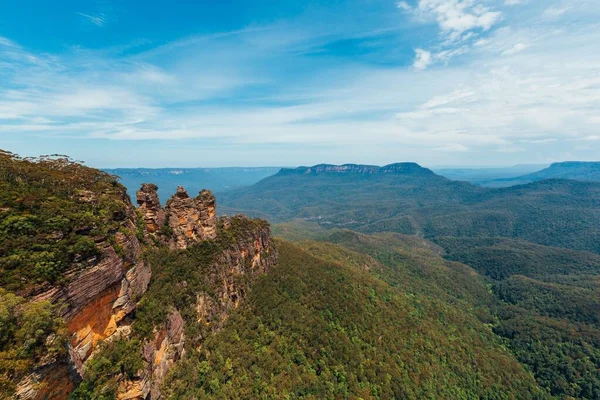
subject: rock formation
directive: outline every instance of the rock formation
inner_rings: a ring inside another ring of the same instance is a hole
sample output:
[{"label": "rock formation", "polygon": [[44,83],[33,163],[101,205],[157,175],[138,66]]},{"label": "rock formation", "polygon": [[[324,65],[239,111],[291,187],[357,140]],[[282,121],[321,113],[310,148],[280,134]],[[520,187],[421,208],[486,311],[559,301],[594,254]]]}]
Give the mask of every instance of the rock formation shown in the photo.
[{"label": "rock formation", "polygon": [[138,379],[131,381],[126,380],[121,382],[118,393],[118,400],[149,399],[160,399],[161,395],[160,388],[170,369],[175,363],[185,355],[185,346],[184,321],[180,313],[176,310],[171,310],[167,319],[166,325],[159,330],[155,331],[153,339],[145,344],[142,351],[143,357],[147,363],[147,367]]},{"label": "rock formation", "polygon": [[[174,249],[184,249],[193,244],[217,238],[217,225],[230,242],[221,243],[222,251],[218,253],[205,278],[210,291],[197,293],[196,315],[204,330],[192,340],[200,344],[207,336],[219,330],[231,311],[237,307],[248,292],[255,279],[276,263],[277,255],[271,244],[270,229],[267,221],[251,220],[242,216],[217,218],[215,196],[205,189],[195,198],[190,198],[184,188],[180,187],[163,210],[157,195],[157,186],[145,183],[135,196],[139,207],[136,211],[122,187],[117,197],[124,205],[123,210],[113,216],[114,221],[118,221],[119,228],[110,232],[108,237],[93,237],[94,242],[102,255],[75,262],[67,274],[67,285],[47,288],[32,300],[50,300],[63,304],[62,313],[70,335],[67,358],[44,361],[18,384],[17,395],[18,399],[66,399],[85,375],[87,362],[95,356],[99,343],[121,337],[130,337],[133,317],[129,318],[147,289],[151,278],[150,265],[142,259],[143,238],[153,237],[154,241],[146,241],[147,246],[167,245]],[[185,322],[179,310],[171,309],[164,325],[155,327],[151,338],[144,343],[140,350],[146,365],[137,378],[130,380],[123,378],[119,381],[118,399],[161,399],[160,389],[170,369],[186,352]],[[105,194],[89,192],[76,197],[77,201],[92,201]],[[89,235],[93,228],[84,227],[77,234]]]},{"label": "rock formation", "polygon": [[250,290],[251,286],[258,277],[270,269],[277,262],[277,253],[271,244],[270,227],[266,221],[252,220],[242,216],[223,217],[217,222],[223,235],[236,238],[222,250],[209,268],[205,279],[209,292],[201,291],[197,293],[197,301],[195,307],[197,321],[203,328],[197,337],[185,338],[185,323],[178,309],[171,310],[165,324],[155,328],[152,339],[145,343],[143,349],[143,356],[147,363],[146,367],[135,379],[122,381],[119,388],[118,399],[122,400],[141,399],[162,399],[161,387],[169,371],[179,359],[185,356],[186,347],[200,344],[210,335],[220,330],[232,310],[238,307]]},{"label": "rock formation", "polygon": [[423,167],[416,163],[409,162],[385,165],[381,167],[371,165],[349,164],[340,165],[320,164],[310,167],[284,168],[279,171],[278,175],[295,175],[310,174],[314,175],[321,174],[350,174],[373,175],[383,174],[414,175],[434,175],[433,171]]},{"label": "rock formation", "polygon": [[139,207],[138,210],[142,215],[146,224],[146,228],[149,233],[156,234],[165,223],[166,219],[165,213],[162,207],[157,193],[158,187],[153,184],[143,184],[136,195],[136,200]]},{"label": "rock formation", "polygon": [[166,209],[167,219],[173,235],[172,240],[172,247],[179,249],[185,249],[190,245],[205,240],[211,240],[216,238],[216,227],[217,223],[216,210],[216,203],[214,195],[209,190],[204,190],[200,192],[199,196],[194,199],[190,198],[186,190],[182,187],[178,187],[177,192],[167,203]]}]

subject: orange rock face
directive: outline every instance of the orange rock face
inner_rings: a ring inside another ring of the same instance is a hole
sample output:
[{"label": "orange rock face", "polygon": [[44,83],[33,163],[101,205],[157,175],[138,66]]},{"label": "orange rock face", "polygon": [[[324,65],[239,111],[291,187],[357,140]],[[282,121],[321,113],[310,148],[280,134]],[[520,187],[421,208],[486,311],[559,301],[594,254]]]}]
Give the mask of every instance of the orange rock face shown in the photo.
[{"label": "orange rock face", "polygon": [[79,364],[84,362],[89,356],[98,343],[113,334],[117,329],[117,322],[112,309],[113,304],[118,297],[120,289],[120,284],[115,284],[107,289],[91,302],[84,307],[68,324],[68,329],[73,335],[71,339],[71,346],[76,350]]},{"label": "orange rock face", "polygon": [[[126,207],[125,217],[111,237],[95,238],[97,247],[102,248],[102,256],[88,260],[74,266],[68,276],[69,284],[65,287],[52,287],[36,297],[65,304],[61,312],[70,334],[68,359],[55,360],[39,366],[19,384],[19,399],[65,400],[85,373],[86,362],[94,357],[94,352],[103,341],[113,339],[130,331],[126,321],[147,289],[151,276],[150,266],[143,260],[141,243],[135,233],[142,227],[148,245],[161,241],[175,249],[184,249],[198,242],[217,238],[217,224],[224,230],[235,229],[236,239],[214,262],[205,278],[214,291],[197,293],[196,316],[214,333],[220,329],[230,312],[239,306],[255,279],[275,264],[277,255],[271,244],[269,224],[256,223],[240,216],[217,220],[215,196],[205,189],[195,198],[190,198],[184,188],[180,188],[163,209],[159,202],[155,185],[144,184],[137,194],[138,213],[126,195],[122,196]],[[164,326],[155,327],[153,339],[144,344],[142,351],[146,364],[135,380],[121,380],[117,399],[129,400],[134,399],[161,398],[160,387],[172,366],[185,355],[184,321],[178,310],[172,309]],[[172,231],[172,238],[162,231],[166,226]],[[94,197],[94,193],[84,193],[85,199]],[[143,222],[139,222],[138,212],[143,218]]]}]

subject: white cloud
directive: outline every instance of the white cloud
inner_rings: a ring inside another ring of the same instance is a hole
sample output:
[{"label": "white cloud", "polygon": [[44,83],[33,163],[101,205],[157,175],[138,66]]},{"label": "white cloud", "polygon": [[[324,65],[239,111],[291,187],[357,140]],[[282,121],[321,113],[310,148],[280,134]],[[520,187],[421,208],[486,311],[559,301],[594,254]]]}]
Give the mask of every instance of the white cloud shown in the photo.
[{"label": "white cloud", "polygon": [[413,67],[418,70],[422,70],[435,63],[447,63],[454,57],[458,55],[466,53],[468,50],[468,46],[461,46],[455,48],[444,50],[434,53],[421,49],[415,49],[415,58],[413,62]]},{"label": "white cloud", "polygon": [[405,1],[401,1],[397,3],[397,7],[405,11],[412,11],[412,7]]},{"label": "white cloud", "polygon": [[106,16],[103,14],[96,14],[98,15],[89,14],[81,12],[77,12],[77,14],[84,18],[87,21],[99,27],[101,27],[105,25],[107,21]]},{"label": "white cloud", "polygon": [[554,6],[550,7],[545,10],[544,9],[543,16],[547,19],[556,19],[562,16],[571,10],[569,6],[560,5],[562,6]]},{"label": "white cloud", "polygon": [[528,47],[529,47],[527,44],[519,42],[510,48],[503,51],[502,54],[506,55],[510,55],[518,53],[524,50]]},{"label": "white cloud", "polygon": [[13,47],[18,47],[15,43],[8,39],[4,37],[0,36],[0,46]]},{"label": "white cloud", "polygon": [[435,18],[443,34],[447,36],[450,40],[459,40],[463,34],[473,30],[481,29],[479,30],[487,31],[500,21],[502,17],[502,13],[498,11],[493,11],[481,4],[482,2],[474,0],[419,0],[418,11],[422,16]]},{"label": "white cloud", "polygon": [[413,63],[413,67],[418,70],[422,70],[428,67],[432,62],[432,57],[431,53],[422,49],[415,49],[415,59]]},{"label": "white cloud", "polygon": [[420,0],[414,8],[404,2],[398,3],[398,7],[410,13],[417,21],[427,23],[435,20],[439,30],[440,41],[431,48],[426,50],[429,54],[429,59],[424,62],[420,61],[421,54],[417,53],[414,68],[421,70],[434,63],[446,63],[456,56],[468,53],[473,44],[483,40],[477,38],[482,34],[491,31],[503,18],[502,12],[486,6],[487,2],[480,0]]},{"label": "white cloud", "polygon": [[[472,37],[479,45],[460,44],[432,49],[416,47],[413,68],[375,66],[371,64],[319,64],[314,57],[304,57],[306,46],[304,35],[268,30],[254,30],[182,40],[132,57],[117,57],[113,54],[86,52],[56,56],[32,54],[12,42],[0,39],[0,69],[0,139],[27,133],[45,137],[101,138],[109,140],[154,140],[211,139],[242,148],[274,143],[296,149],[297,145],[318,147],[319,158],[327,148],[344,155],[347,161],[370,161],[361,157],[386,157],[389,162],[413,157],[438,163],[457,160],[468,151],[469,162],[487,164],[493,152],[501,152],[503,157],[526,157],[537,145],[554,154],[560,154],[571,139],[592,148],[597,145],[600,104],[600,55],[596,50],[600,37],[595,21],[566,27],[545,20],[539,11],[535,19],[528,19],[520,24],[506,19],[507,27],[492,30],[483,37]],[[290,61],[312,73],[303,75],[289,75]],[[457,54],[467,54],[457,63],[450,62]],[[436,63],[449,63],[446,67],[426,68]],[[484,28],[474,28],[462,35],[478,32]]]},{"label": "white cloud", "polygon": [[443,146],[435,148],[435,150],[439,151],[448,152],[468,152],[470,149],[466,146],[462,144],[458,143],[450,143],[450,144]]}]

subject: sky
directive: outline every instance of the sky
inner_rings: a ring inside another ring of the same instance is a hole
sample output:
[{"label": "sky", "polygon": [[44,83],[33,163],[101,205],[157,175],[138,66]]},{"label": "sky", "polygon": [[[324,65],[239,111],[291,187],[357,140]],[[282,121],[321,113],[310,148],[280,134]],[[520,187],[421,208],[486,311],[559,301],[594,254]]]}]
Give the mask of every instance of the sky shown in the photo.
[{"label": "sky", "polygon": [[97,167],[187,167],[312,165],[320,162],[383,164],[412,160],[427,166],[494,166],[574,160],[597,160],[600,153],[600,0],[329,0],[258,0],[184,1],[90,0],[84,1],[8,0],[0,2],[0,148],[26,156],[62,153]]}]

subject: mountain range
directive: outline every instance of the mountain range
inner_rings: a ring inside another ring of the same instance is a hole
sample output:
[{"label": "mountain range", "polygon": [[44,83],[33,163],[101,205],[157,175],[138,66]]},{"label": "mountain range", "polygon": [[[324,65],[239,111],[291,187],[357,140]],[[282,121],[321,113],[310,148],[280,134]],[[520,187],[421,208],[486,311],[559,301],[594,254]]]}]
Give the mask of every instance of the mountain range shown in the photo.
[{"label": "mountain range", "polygon": [[[119,177],[120,181],[133,194],[143,183],[150,182],[157,184],[159,197],[164,204],[171,194],[176,190],[177,186],[182,185],[195,192],[207,187],[218,193],[251,186],[263,179],[278,174],[282,168],[276,167],[226,167],[222,168],[131,168],[103,169],[108,173]],[[586,181],[600,181],[600,162],[562,162],[549,165],[526,164],[503,168],[437,168],[432,170],[437,174],[452,180],[469,182],[477,186],[490,187],[508,187],[548,179],[568,179]],[[361,166],[373,169],[380,167],[370,166]]]},{"label": "mountain range", "polygon": [[[397,163],[382,167],[353,164],[286,168],[251,185],[213,195],[211,191],[176,187],[166,201],[159,196],[159,186],[148,182],[128,192],[115,175],[89,168],[62,157],[26,159],[0,151],[0,397],[23,399],[256,399],[360,399],[600,399],[600,183],[553,179],[496,189],[450,180],[414,163]],[[182,175],[165,172],[169,182],[175,177]]]},{"label": "mountain range", "polygon": [[296,219],[315,222],[324,227],[346,228],[366,232],[390,231],[432,238],[439,236],[492,236],[515,237],[542,244],[592,251],[600,251],[600,183],[552,179],[500,189],[483,188],[464,182],[449,180],[413,163],[400,163],[379,168],[359,165],[302,167],[295,169],[282,169],[278,174],[265,179],[250,187],[224,193],[220,197],[224,212],[241,212],[278,222]]},{"label": "mountain range", "polygon": [[548,167],[541,170],[517,177],[499,178],[486,182],[485,186],[496,187],[503,187],[533,182],[546,179],[569,179],[583,181],[592,181],[596,182],[600,181],[600,162],[589,162],[571,161],[565,162],[553,163]]}]

